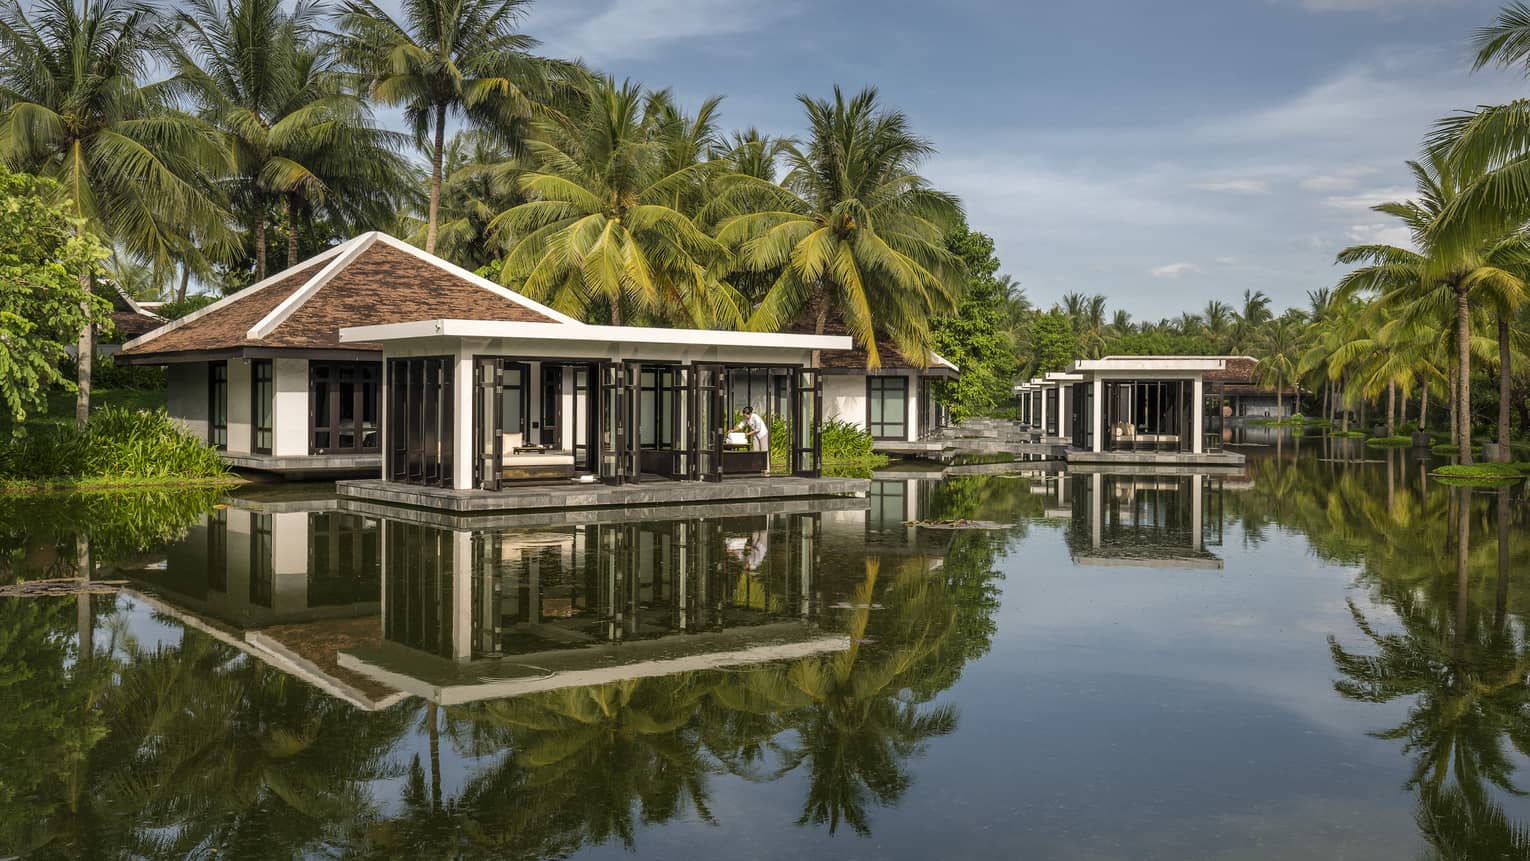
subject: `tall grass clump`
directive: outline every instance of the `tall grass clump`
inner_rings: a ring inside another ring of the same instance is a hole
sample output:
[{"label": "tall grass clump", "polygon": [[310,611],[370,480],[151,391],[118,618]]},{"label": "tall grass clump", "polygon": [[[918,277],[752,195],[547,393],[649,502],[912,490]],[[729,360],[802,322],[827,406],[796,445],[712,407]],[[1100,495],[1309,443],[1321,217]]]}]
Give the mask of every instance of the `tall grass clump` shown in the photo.
[{"label": "tall grass clump", "polygon": [[[822,457],[824,464],[851,464],[879,466],[887,462],[887,457],[873,451],[873,439],[869,432],[854,424],[837,419],[831,419],[821,424]],[[791,442],[788,421],[776,415],[770,419],[772,470],[784,470],[790,462]]]},{"label": "tall grass clump", "polygon": [[35,426],[22,429],[0,452],[0,480],[16,482],[62,483],[97,482],[101,483],[216,479],[229,474],[216,450],[175,423],[163,409],[153,411],[104,408],[94,412],[83,431],[71,426]]}]

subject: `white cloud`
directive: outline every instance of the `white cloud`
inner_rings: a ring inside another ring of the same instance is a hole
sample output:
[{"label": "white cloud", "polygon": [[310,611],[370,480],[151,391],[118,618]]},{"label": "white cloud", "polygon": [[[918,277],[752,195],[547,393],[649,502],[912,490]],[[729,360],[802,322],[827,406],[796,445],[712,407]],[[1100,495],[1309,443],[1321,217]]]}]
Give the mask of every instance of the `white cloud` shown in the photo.
[{"label": "white cloud", "polygon": [[1374,223],[1350,225],[1347,232],[1349,238],[1353,244],[1384,244],[1407,248],[1413,248],[1412,236],[1407,228],[1393,224]]},{"label": "white cloud", "polygon": [[1149,274],[1154,278],[1178,278],[1187,274],[1201,272],[1200,267],[1193,263],[1187,262],[1176,262],[1150,269]]},{"label": "white cloud", "polygon": [[1454,6],[1461,5],[1461,0],[1300,0],[1302,6],[1309,11],[1318,12],[1365,12],[1369,11],[1398,12],[1421,8]]},{"label": "white cloud", "polygon": [[1319,175],[1306,178],[1299,183],[1301,190],[1322,192],[1348,190],[1355,187],[1359,181],[1353,177],[1324,175]]},{"label": "white cloud", "polygon": [[1192,187],[1203,191],[1245,194],[1262,194],[1269,191],[1268,181],[1255,179],[1232,179],[1226,180],[1201,182],[1193,184]]},{"label": "white cloud", "polygon": [[612,0],[601,9],[593,10],[588,3],[551,7],[551,14],[542,17],[545,46],[549,54],[603,61],[649,57],[680,42],[748,33],[795,14],[799,8],[798,0],[775,0],[769,3],[758,3],[745,0]]},{"label": "white cloud", "polygon": [[1236,265],[1241,262],[1240,258],[1233,256],[1219,256],[1214,259],[1214,262],[1226,266]]},{"label": "white cloud", "polygon": [[1345,210],[1360,210],[1369,209],[1379,204],[1394,201],[1403,201],[1411,198],[1416,194],[1413,189],[1400,186],[1362,190],[1353,194],[1328,196],[1324,200],[1324,205],[1331,208]]}]

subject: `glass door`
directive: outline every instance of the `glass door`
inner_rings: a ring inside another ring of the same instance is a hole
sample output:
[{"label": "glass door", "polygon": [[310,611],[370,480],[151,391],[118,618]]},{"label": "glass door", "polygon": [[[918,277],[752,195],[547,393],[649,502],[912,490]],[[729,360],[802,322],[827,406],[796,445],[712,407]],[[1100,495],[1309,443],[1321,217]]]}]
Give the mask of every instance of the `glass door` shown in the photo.
[{"label": "glass door", "polygon": [[629,446],[628,413],[626,375],[621,362],[603,362],[598,367],[599,391],[598,445],[599,479],[606,484],[622,484],[626,479],[625,467]]},{"label": "glass door", "polygon": [[813,368],[799,368],[796,372],[793,393],[794,406],[791,418],[791,470],[794,475],[817,478],[821,475],[821,371]]},{"label": "glass door", "polygon": [[501,485],[503,456],[502,415],[502,400],[499,396],[501,382],[502,362],[496,358],[475,358],[474,363],[474,394],[475,482],[479,488],[486,490],[499,490]]},{"label": "glass door", "polygon": [[562,449],[563,402],[562,402],[564,366],[544,363],[541,367],[541,444],[552,449]]},{"label": "glass door", "polygon": [[726,436],[728,420],[727,404],[728,388],[728,373],[722,365],[692,365],[688,389],[690,406],[688,411],[690,418],[687,429],[687,446],[692,453],[690,475],[693,480],[720,481],[723,474],[723,446]]}]

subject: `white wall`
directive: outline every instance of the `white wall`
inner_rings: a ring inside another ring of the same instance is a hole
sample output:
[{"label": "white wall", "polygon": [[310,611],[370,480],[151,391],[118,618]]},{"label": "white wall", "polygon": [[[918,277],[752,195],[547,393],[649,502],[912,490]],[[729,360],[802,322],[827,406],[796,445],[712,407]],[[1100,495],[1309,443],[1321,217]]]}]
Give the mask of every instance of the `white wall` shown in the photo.
[{"label": "white wall", "polygon": [[822,420],[837,419],[865,430],[867,413],[867,390],[866,377],[859,375],[825,374],[822,378]]},{"label": "white wall", "polygon": [[190,433],[200,439],[206,440],[208,435],[208,368],[206,362],[170,364],[167,368],[167,410],[170,416],[175,419]]},{"label": "white wall", "polygon": [[241,360],[231,360],[227,362],[228,374],[227,396],[228,440],[227,451],[231,453],[247,454],[252,453],[251,396],[250,383],[251,375],[249,362]]},{"label": "white wall", "polygon": [[271,514],[273,586],[272,610],[276,612],[300,611],[308,608],[309,512],[287,512]]},{"label": "white wall", "polygon": [[304,359],[278,358],[273,361],[274,384],[273,407],[273,427],[274,437],[272,455],[277,456],[303,456],[309,454],[309,400],[308,361]]}]

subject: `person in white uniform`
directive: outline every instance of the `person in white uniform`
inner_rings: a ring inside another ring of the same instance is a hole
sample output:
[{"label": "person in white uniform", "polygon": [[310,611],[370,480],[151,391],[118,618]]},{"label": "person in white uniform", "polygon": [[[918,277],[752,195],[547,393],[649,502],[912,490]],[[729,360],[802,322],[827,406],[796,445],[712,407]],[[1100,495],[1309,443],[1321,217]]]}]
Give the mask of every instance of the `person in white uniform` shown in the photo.
[{"label": "person in white uniform", "polygon": [[745,406],[742,410],[742,420],[736,429],[744,432],[750,443],[751,451],[769,451],[769,428],[759,415],[754,413],[751,407]]}]

